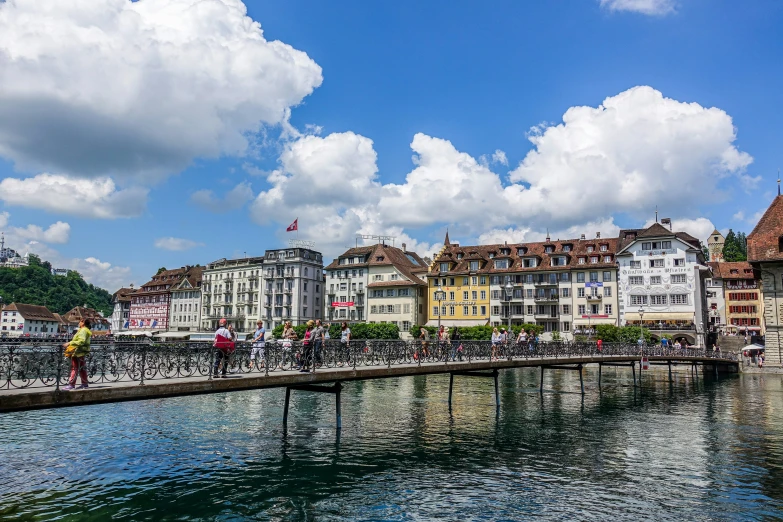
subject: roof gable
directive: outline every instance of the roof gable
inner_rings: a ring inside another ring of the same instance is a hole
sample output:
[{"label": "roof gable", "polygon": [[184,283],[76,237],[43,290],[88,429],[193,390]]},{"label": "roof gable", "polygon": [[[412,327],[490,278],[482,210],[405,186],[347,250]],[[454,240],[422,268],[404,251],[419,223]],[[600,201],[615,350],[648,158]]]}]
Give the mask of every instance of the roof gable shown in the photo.
[{"label": "roof gable", "polygon": [[748,261],[778,261],[783,260],[783,253],[780,247],[780,242],[783,235],[783,196],[778,195],[772,202],[747,238]]}]

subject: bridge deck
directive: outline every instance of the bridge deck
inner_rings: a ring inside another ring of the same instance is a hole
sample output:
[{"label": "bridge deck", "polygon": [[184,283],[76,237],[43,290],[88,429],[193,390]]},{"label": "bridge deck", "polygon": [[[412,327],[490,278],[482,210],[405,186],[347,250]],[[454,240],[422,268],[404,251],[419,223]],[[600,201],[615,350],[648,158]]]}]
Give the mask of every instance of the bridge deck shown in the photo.
[{"label": "bridge deck", "polygon": [[[65,391],[51,387],[41,387],[13,388],[0,390],[0,411],[23,410],[170,397],[178,396],[324,383],[458,372],[536,367],[639,362],[639,355],[596,355],[587,356],[534,357],[503,359],[494,361],[484,360],[414,363],[340,368],[319,368],[315,373],[303,373],[293,370],[272,372],[267,375],[260,373],[229,374],[227,378],[211,379],[207,376],[183,377],[147,380],[142,384],[136,380],[120,380],[113,382],[97,382],[85,390]],[[700,364],[737,365],[736,360],[701,356],[649,355],[650,362],[669,362],[689,365]]]}]

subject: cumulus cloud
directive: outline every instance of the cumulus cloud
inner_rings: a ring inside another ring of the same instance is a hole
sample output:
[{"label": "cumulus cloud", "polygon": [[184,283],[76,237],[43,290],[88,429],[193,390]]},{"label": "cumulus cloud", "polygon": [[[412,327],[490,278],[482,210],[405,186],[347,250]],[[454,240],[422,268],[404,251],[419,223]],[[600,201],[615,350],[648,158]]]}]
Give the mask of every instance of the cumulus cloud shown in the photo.
[{"label": "cumulus cloud", "polygon": [[7,246],[17,249],[14,245],[21,245],[31,241],[58,244],[63,244],[68,242],[70,237],[70,224],[60,221],[52,224],[45,228],[37,225],[31,224],[22,227],[10,226],[10,214],[8,211],[0,213],[0,228],[3,232],[5,237]]},{"label": "cumulus cloud", "polygon": [[[704,242],[716,228],[710,219],[702,217],[694,219],[682,218],[676,218],[672,219],[672,230],[676,232],[680,231],[685,232]],[[654,220],[650,220],[645,223],[645,227],[651,226],[654,222]]]},{"label": "cumulus cloud", "polygon": [[192,194],[190,199],[192,203],[212,212],[219,213],[239,209],[254,198],[254,194],[250,184],[245,182],[237,185],[231,190],[226,193],[222,198],[218,198],[213,191],[208,189],[196,191]]},{"label": "cumulus cloud", "polygon": [[197,247],[204,246],[204,244],[202,243],[187,239],[171,237],[156,238],[155,245],[156,247],[161,249],[173,251],[182,251],[191,249]]},{"label": "cumulus cloud", "polygon": [[600,0],[600,6],[611,11],[626,11],[635,12],[647,15],[659,16],[669,14],[675,12],[676,6],[675,0]]},{"label": "cumulus cloud", "polygon": [[[656,203],[664,215],[676,216],[679,209],[692,208],[694,201],[721,197],[721,183],[729,176],[740,182],[753,158],[734,147],[736,136],[731,117],[721,110],[669,99],[650,87],[637,87],[608,98],[598,107],[572,107],[565,112],[562,123],[536,125],[528,136],[534,147],[506,179],[492,170],[485,157],[477,159],[457,149],[450,141],[418,133],[411,142],[414,166],[402,182],[380,185],[377,180],[377,158],[370,139],[349,132],[318,136],[307,136],[292,142],[280,157],[280,168],[266,178],[272,187],[260,193],[251,207],[254,220],[263,224],[275,221],[284,226],[300,217],[300,236],[317,241],[328,256],[354,244],[354,234],[412,235],[416,230],[431,230],[433,225],[449,225],[462,236],[477,237],[482,241],[534,241],[543,239],[548,229],[552,238],[594,237],[596,231],[610,237],[620,230],[612,217],[619,212],[640,223],[652,216]],[[708,220],[683,220],[684,230],[705,237],[713,230]]]},{"label": "cumulus cloud", "polygon": [[21,169],[93,176],[116,175],[158,175],[179,171],[196,158],[244,153],[248,147],[248,135],[263,126],[285,123],[291,107],[297,105],[323,82],[321,68],[304,53],[280,41],[267,41],[259,24],[248,17],[245,5],[239,0],[46,0],[24,1],[0,2],[0,147],[0,155],[14,161]]},{"label": "cumulus cloud", "polygon": [[6,178],[0,181],[0,199],[7,204],[34,208],[89,218],[108,219],[134,217],[144,213],[148,190],[140,187],[133,187],[119,191],[113,180],[107,177],[85,179],[53,174],[40,174],[33,177],[21,179],[13,178]]}]

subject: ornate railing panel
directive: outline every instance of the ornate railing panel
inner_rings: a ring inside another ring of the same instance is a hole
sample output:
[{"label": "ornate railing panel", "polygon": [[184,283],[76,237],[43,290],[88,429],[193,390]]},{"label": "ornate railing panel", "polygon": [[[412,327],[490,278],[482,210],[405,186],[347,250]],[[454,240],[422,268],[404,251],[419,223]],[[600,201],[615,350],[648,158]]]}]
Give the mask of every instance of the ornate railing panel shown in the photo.
[{"label": "ornate railing panel", "polygon": [[[264,350],[255,349],[250,343],[237,343],[236,351],[229,357],[227,372],[234,374],[267,374],[286,371],[352,368],[383,367],[406,365],[432,365],[437,363],[532,359],[554,360],[571,357],[650,356],[675,359],[685,357],[713,358],[736,363],[736,354],[692,348],[678,349],[670,347],[604,343],[600,350],[595,342],[556,342],[493,344],[488,341],[445,342],[412,340],[354,340],[347,344],[334,340],[325,341],[321,346],[308,347],[299,342],[267,341]],[[214,378],[213,369],[218,353],[209,342],[141,342],[118,340],[103,340],[93,344],[86,361],[90,383],[106,383],[123,381],[143,383],[152,380],[193,377]],[[0,389],[40,387],[58,387],[67,383],[71,369],[71,360],[63,356],[63,339],[0,340]],[[223,374],[220,367],[216,375]]]}]

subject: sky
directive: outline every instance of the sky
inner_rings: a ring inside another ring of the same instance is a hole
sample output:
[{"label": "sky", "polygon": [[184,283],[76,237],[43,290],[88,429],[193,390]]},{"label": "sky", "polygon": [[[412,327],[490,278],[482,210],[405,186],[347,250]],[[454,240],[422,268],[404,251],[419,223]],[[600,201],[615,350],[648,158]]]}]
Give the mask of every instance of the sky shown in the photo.
[{"label": "sky", "polygon": [[[674,226],[705,240],[713,229],[750,232],[776,193],[783,138],[781,68],[783,2],[772,0],[616,0],[396,2],[280,0],[0,0],[0,226],[9,247],[38,254],[56,266],[78,270],[88,281],[110,290],[147,281],[156,270],[263,253],[296,238],[313,241],[328,260],[357,243],[357,235],[385,235],[425,256],[437,251],[448,229],[451,239],[465,244],[592,236],[650,224],[656,216],[673,218]],[[299,231],[285,230],[296,219]]]}]

